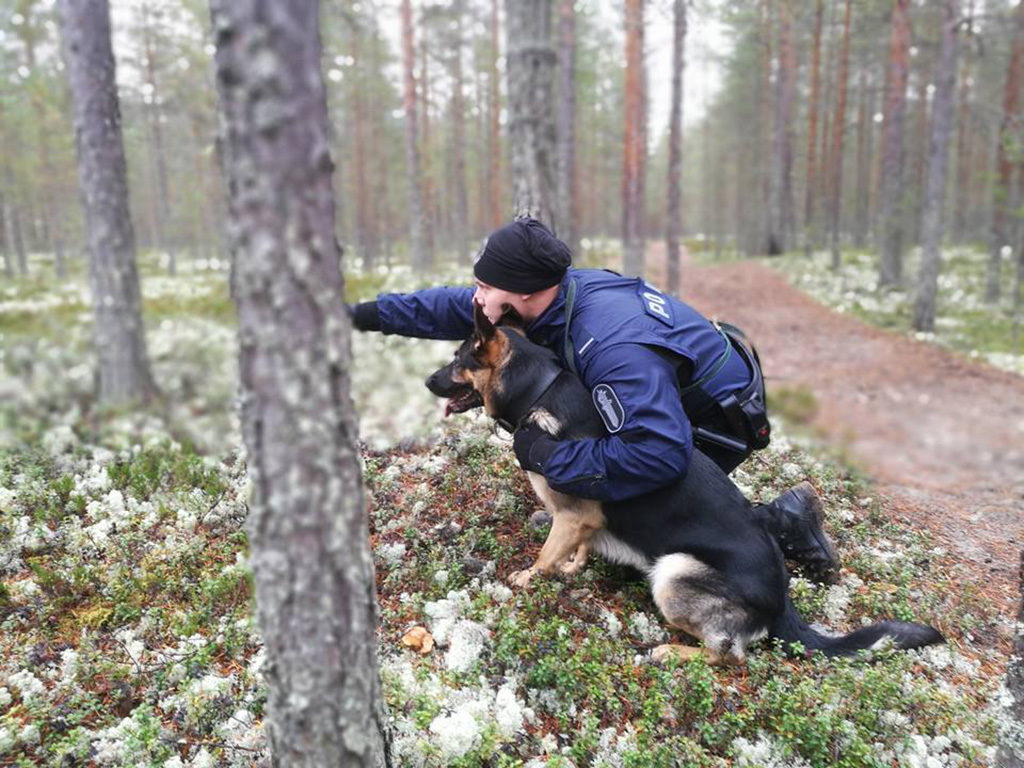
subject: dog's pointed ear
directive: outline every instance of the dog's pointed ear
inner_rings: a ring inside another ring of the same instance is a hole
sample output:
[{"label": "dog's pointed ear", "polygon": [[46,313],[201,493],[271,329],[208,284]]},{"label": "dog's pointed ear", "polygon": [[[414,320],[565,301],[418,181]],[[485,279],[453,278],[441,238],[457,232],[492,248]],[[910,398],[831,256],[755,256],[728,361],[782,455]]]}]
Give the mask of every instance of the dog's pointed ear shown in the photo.
[{"label": "dog's pointed ear", "polygon": [[481,342],[486,342],[493,338],[496,332],[495,327],[490,321],[479,304],[474,303],[474,317],[475,331],[477,336]]},{"label": "dog's pointed ear", "polygon": [[526,324],[520,313],[513,307],[509,305],[505,305],[505,310],[500,321],[501,325],[524,334]]}]

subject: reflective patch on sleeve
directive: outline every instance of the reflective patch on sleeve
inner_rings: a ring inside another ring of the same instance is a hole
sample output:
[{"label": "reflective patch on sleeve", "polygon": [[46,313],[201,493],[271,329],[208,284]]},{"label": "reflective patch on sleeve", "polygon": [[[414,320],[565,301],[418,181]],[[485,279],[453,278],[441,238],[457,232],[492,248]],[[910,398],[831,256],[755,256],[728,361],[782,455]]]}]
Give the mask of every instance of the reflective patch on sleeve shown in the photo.
[{"label": "reflective patch on sleeve", "polygon": [[612,387],[607,384],[599,384],[592,391],[593,402],[607,429],[611,433],[616,433],[622,428],[625,416],[624,409]]}]

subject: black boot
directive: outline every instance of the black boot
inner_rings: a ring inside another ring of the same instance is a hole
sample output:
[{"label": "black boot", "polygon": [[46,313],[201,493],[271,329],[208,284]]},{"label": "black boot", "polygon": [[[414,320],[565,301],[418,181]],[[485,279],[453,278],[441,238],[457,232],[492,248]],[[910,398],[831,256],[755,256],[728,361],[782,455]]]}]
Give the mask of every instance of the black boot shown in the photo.
[{"label": "black boot", "polygon": [[754,506],[754,513],[765,528],[777,540],[785,557],[796,562],[807,577],[820,583],[832,584],[838,582],[839,562],[833,545],[823,528],[824,512],[822,504],[812,485],[805,481],[784,493],[770,503]]}]

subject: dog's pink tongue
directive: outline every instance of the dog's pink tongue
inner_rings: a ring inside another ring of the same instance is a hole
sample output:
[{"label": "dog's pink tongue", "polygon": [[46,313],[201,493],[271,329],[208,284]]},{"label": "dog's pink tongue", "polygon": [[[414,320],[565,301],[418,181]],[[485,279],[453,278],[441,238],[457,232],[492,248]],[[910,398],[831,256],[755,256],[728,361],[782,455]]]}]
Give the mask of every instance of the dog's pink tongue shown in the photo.
[{"label": "dog's pink tongue", "polygon": [[455,398],[453,398],[446,401],[444,412],[444,416],[447,417],[451,415]]}]

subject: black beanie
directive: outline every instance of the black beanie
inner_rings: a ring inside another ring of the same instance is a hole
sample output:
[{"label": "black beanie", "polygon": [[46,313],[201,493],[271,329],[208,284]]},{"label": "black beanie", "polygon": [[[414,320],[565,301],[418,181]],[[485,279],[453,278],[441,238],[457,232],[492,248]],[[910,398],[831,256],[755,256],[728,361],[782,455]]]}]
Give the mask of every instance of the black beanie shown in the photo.
[{"label": "black beanie", "polygon": [[482,282],[500,289],[516,293],[529,294],[559,284],[571,262],[571,253],[567,245],[556,237],[537,219],[525,218],[513,222],[493,232],[485,242],[474,266],[474,276]]}]

